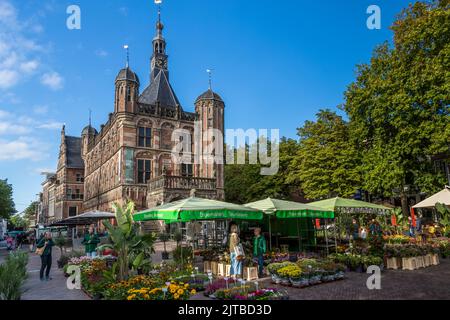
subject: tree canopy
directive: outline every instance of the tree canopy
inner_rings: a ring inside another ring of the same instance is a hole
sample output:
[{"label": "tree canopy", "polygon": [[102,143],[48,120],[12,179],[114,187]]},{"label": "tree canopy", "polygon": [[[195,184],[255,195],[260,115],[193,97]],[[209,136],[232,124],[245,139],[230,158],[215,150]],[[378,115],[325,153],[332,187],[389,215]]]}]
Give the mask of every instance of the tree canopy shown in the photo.
[{"label": "tree canopy", "polygon": [[8,184],[8,180],[7,179],[3,180],[0,179],[0,218],[4,218],[6,219],[10,218],[12,214],[16,213],[15,206],[13,199],[13,189],[11,184]]}]

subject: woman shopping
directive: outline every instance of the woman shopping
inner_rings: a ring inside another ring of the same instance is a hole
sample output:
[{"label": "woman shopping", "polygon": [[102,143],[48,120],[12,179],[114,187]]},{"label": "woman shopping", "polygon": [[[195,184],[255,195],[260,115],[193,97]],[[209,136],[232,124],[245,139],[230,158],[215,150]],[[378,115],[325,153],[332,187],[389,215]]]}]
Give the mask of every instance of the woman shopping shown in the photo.
[{"label": "woman shopping", "polygon": [[238,228],[236,224],[232,224],[230,229],[231,233],[229,243],[231,262],[230,276],[235,279],[241,277],[242,273],[242,260],[244,256],[238,233]]}]

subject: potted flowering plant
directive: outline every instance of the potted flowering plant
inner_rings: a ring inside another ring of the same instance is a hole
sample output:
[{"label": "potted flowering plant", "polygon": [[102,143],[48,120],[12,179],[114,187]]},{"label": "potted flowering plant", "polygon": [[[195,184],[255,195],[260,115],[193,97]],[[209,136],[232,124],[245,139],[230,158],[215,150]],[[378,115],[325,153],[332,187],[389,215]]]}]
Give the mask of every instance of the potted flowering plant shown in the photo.
[{"label": "potted flowering plant", "polygon": [[289,265],[282,268],[278,269],[277,273],[281,280],[281,284],[284,285],[289,285],[291,284],[290,280],[290,276],[293,270],[299,267],[295,266],[296,265]]}]

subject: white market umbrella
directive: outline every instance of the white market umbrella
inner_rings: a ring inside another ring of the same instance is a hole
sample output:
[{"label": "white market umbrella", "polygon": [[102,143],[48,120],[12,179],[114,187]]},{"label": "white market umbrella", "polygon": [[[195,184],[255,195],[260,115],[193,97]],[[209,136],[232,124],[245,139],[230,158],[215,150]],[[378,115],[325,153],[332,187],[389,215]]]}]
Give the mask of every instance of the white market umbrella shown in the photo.
[{"label": "white market umbrella", "polygon": [[450,206],[450,187],[446,186],[445,189],[437,193],[412,207],[415,209],[420,208],[434,208],[437,203],[446,204],[444,205]]}]

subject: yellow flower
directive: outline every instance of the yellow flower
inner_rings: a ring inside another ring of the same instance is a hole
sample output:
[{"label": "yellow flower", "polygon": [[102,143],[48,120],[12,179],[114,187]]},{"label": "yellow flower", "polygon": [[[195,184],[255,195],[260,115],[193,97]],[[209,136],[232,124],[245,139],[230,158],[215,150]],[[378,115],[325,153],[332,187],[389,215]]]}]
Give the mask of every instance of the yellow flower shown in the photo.
[{"label": "yellow flower", "polygon": [[180,295],[183,295],[184,294],[184,290],[182,289],[180,289],[176,292]]},{"label": "yellow flower", "polygon": [[197,293],[195,289],[194,288],[191,292],[191,295],[195,295]]},{"label": "yellow flower", "polygon": [[179,299],[179,295],[178,294],[174,294],[174,298],[175,300]]}]

